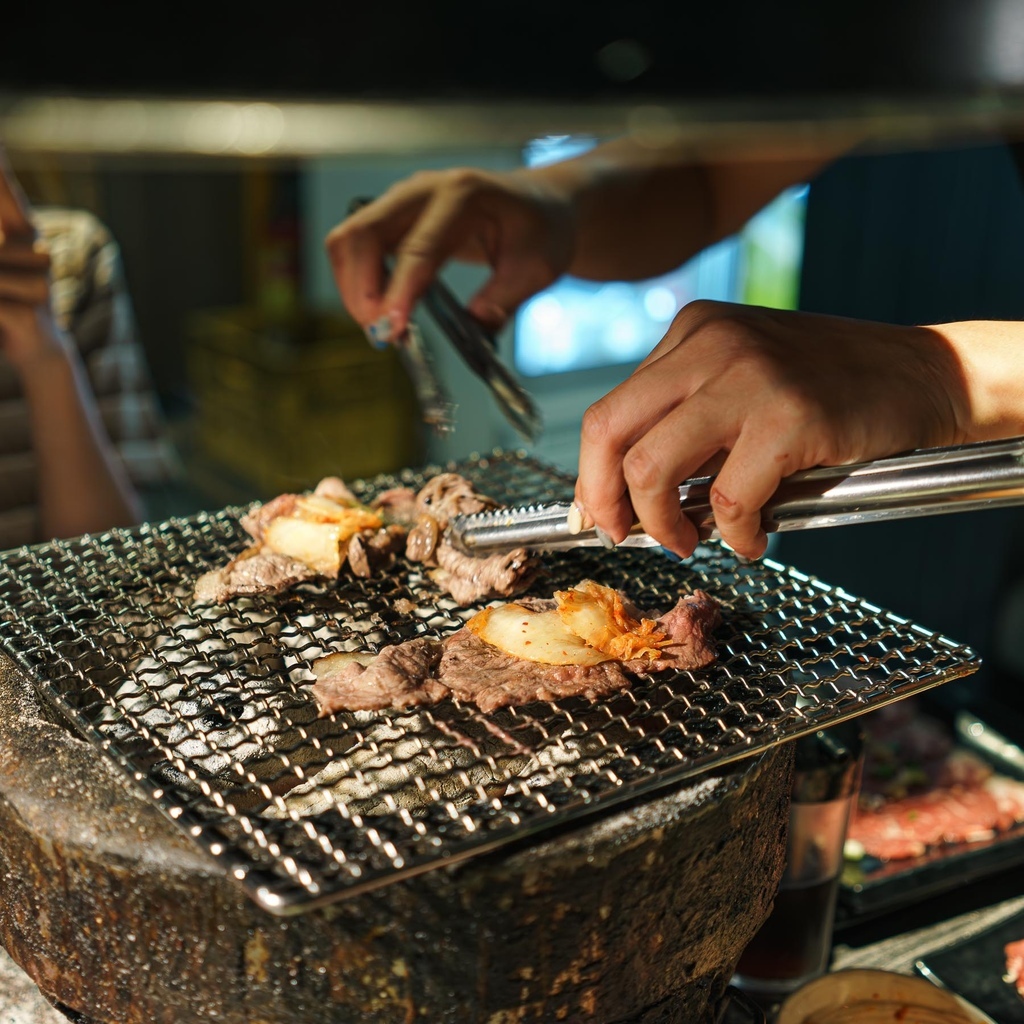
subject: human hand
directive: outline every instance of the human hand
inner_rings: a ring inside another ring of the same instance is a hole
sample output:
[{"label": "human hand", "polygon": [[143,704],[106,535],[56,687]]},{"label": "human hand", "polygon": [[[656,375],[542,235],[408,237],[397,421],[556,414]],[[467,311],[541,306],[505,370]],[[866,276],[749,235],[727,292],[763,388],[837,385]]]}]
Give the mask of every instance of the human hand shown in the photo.
[{"label": "human hand", "polygon": [[50,255],[39,242],[30,217],[30,207],[4,157],[0,151],[0,349],[19,370],[38,357],[61,351],[61,340],[50,308]]},{"label": "human hand", "polygon": [[[698,543],[695,526],[680,513],[677,485],[690,476],[717,471],[710,501],[721,536],[741,556],[760,558],[768,545],[760,512],[784,476],[819,465],[843,465],[915,448],[957,444],[1003,434],[994,411],[980,424],[982,398],[972,392],[979,374],[965,368],[964,356],[941,329],[898,326],[698,300],[679,312],[667,335],[626,381],[592,406],[584,416],[576,500],[586,516],[619,542],[635,520],[667,548],[686,558]],[[992,365],[991,380],[1005,376],[1004,368]]]},{"label": "human hand", "polygon": [[[447,259],[489,264],[494,272],[467,305],[470,312],[488,329],[496,332],[521,303],[566,272],[573,250],[573,215],[569,195],[523,170],[499,174],[467,169],[420,172],[390,188],[382,197],[356,212],[330,232],[326,245],[341,298],[349,313],[366,328],[388,319],[391,339],[402,336],[414,307]],[[383,262],[390,255],[396,256],[389,280]]]}]

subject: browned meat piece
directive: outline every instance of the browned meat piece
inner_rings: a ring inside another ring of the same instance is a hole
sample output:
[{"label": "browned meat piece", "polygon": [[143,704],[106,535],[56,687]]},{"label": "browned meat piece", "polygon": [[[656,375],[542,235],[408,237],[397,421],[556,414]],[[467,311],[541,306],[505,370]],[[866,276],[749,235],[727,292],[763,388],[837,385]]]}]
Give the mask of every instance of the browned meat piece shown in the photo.
[{"label": "browned meat piece", "polygon": [[368,578],[376,572],[389,568],[394,562],[396,554],[401,548],[406,536],[404,527],[393,525],[382,529],[362,531],[351,538],[348,548],[347,559],[352,571],[359,577]]},{"label": "browned meat piece", "polygon": [[447,691],[431,678],[432,671],[441,658],[442,643],[432,638],[420,637],[384,649],[366,666],[343,655],[328,656],[315,664],[317,680],[312,689],[324,715],[340,710],[377,710],[385,708],[402,708],[441,700]]},{"label": "browned meat piece", "polygon": [[442,529],[447,526],[449,520],[455,515],[472,514],[497,507],[497,503],[485,496],[477,493],[470,482],[459,474],[453,473],[443,473],[433,477],[422,487],[417,496],[417,504],[420,512],[428,512],[437,520]]},{"label": "browned meat piece", "polygon": [[473,703],[486,713],[504,706],[526,704],[536,700],[551,701],[572,696],[584,696],[592,701],[630,687],[631,679],[620,662],[608,661],[592,666],[543,664],[516,658],[483,641],[465,628],[446,639],[438,674],[439,681],[455,698]]},{"label": "browned meat piece", "polygon": [[206,573],[197,580],[194,595],[195,601],[223,603],[239,595],[275,594],[316,576],[315,572],[302,562],[273,552],[265,552],[254,546],[224,567]]},{"label": "browned meat piece", "polygon": [[[420,648],[427,638],[419,638],[384,650],[370,664],[368,671],[380,672],[384,681],[378,685],[375,675],[368,680],[372,688],[365,693],[358,684],[362,677],[362,666],[353,667],[349,656],[332,656],[313,663],[317,681],[313,689],[325,713],[336,710],[372,710],[440,700],[447,696],[473,703],[486,713],[504,706],[582,696],[592,701],[630,687],[633,673],[693,669],[709,664],[716,656],[711,631],[719,621],[718,604],[701,590],[680,599],[672,610],[657,621],[658,628],[669,633],[675,643],[665,649],[666,658],[623,663],[612,659],[593,665],[554,665],[521,659],[495,647],[464,628],[437,644],[435,660],[427,665]],[[517,603],[535,612],[555,608],[554,600],[523,598]],[[386,703],[393,691],[403,704]],[[410,675],[404,682],[395,676],[408,668]],[[416,645],[406,660],[404,649]],[[337,675],[342,683],[331,682]],[[386,654],[387,660],[377,667]]]},{"label": "browned meat piece", "polygon": [[279,516],[291,514],[295,508],[297,495],[288,493],[280,495],[257,507],[242,517],[240,521],[243,528],[257,541],[262,541],[264,529],[271,520]]},{"label": "browned meat piece", "polygon": [[[672,642],[661,650],[661,657],[653,661],[647,660],[627,663],[627,667],[635,671],[658,672],[668,670],[691,670],[704,667],[716,659],[716,650],[713,634],[720,622],[720,612],[718,603],[703,591],[697,590],[680,598],[674,608],[665,615],[657,619],[658,628],[668,633]],[[651,617],[651,613],[639,613],[639,617]]]},{"label": "browned meat piece", "polygon": [[434,555],[442,533],[441,525],[430,513],[419,513],[415,524],[408,534],[405,556],[410,560],[435,565]]},{"label": "browned meat piece", "polygon": [[419,514],[419,510],[416,503],[416,493],[413,489],[406,487],[399,487],[381,491],[369,504],[370,508],[381,513],[387,522],[411,527],[416,521]]},{"label": "browned meat piece", "polygon": [[[240,524],[259,544],[301,559],[326,576],[333,576],[346,561],[355,575],[365,578],[390,567],[404,539],[407,558],[432,567],[440,565],[437,580],[462,606],[483,598],[511,595],[526,586],[535,576],[538,562],[521,551],[485,560],[468,559],[446,546],[441,565],[438,550],[447,523],[454,514],[470,514],[495,507],[494,501],[475,492],[470,482],[454,472],[435,475],[418,492],[406,487],[391,488],[375,496],[368,511],[339,477],[326,477],[318,483],[312,499],[309,495],[283,494],[257,507],[243,517]],[[277,592],[292,584],[262,586],[251,580],[251,570],[236,576],[230,565],[202,582],[196,590],[222,603],[231,597],[232,580],[239,579],[241,588],[235,593]],[[361,526],[378,525],[382,519],[389,524],[386,529],[351,532],[357,524],[349,523],[338,548],[328,527],[340,518],[365,512]],[[276,567],[264,570],[265,577],[294,575],[293,583],[312,576],[312,569],[301,576]],[[291,522],[293,516],[303,522]]]},{"label": "browned meat piece", "polygon": [[343,505],[355,505],[360,503],[356,496],[347,486],[342,479],[336,476],[328,476],[319,481],[314,491],[316,495],[324,497]]},{"label": "browned meat piece", "polygon": [[451,518],[456,515],[472,514],[496,507],[493,500],[476,492],[470,482],[457,473],[438,474],[427,482],[417,495],[418,518],[409,533],[405,555],[412,561],[439,567],[430,574],[439,587],[448,591],[458,604],[465,606],[477,601],[498,596],[510,596],[528,586],[538,571],[539,560],[522,549],[509,553],[480,559],[467,556],[457,551],[443,540],[443,534]]},{"label": "browned meat piece", "polygon": [[443,589],[447,590],[458,604],[465,606],[478,601],[510,596],[526,588],[536,576],[540,567],[539,559],[522,548],[484,558],[476,558],[463,554],[443,540],[436,548],[435,557],[439,568],[430,575]]}]

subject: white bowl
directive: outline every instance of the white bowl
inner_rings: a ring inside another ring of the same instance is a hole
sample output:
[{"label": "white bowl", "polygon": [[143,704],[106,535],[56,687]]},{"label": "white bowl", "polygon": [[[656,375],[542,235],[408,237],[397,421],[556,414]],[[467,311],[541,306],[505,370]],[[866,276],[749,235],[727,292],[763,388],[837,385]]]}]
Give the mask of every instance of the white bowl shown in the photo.
[{"label": "white bowl", "polygon": [[982,1024],[984,1019],[953,994],[917,977],[879,970],[850,969],[826,974],[806,984],[788,997],[779,1012],[776,1024],[916,1024]]}]

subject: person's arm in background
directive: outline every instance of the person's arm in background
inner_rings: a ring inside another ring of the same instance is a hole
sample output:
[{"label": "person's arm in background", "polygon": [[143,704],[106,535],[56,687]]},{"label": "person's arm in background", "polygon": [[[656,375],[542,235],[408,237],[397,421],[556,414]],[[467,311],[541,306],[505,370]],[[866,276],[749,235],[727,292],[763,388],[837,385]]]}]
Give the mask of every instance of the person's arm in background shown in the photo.
[{"label": "person's arm in background", "polygon": [[[449,258],[491,265],[493,273],[467,306],[488,329],[498,329],[521,303],[565,273],[596,280],[642,279],[672,270],[709,245],[740,229],[748,218],[787,187],[809,179],[840,150],[792,152],[771,157],[697,159],[686,142],[649,143],[625,137],[562,163],[498,173],[463,168],[418,173],[392,187],[380,198],[343,221],[328,237],[327,248],[343,303],[354,318],[367,328],[387,316],[395,335],[401,335],[414,305]],[[383,260],[395,256],[391,280],[384,280]]]},{"label": "person's arm in background", "polygon": [[29,410],[30,431],[38,469],[39,528],[43,538],[72,536],[138,522],[141,517],[140,501],[115,455],[100,418],[91,389],[75,347],[56,324],[51,307],[48,254],[37,246],[29,207],[5,161],[0,158],[0,349],[18,373]]}]

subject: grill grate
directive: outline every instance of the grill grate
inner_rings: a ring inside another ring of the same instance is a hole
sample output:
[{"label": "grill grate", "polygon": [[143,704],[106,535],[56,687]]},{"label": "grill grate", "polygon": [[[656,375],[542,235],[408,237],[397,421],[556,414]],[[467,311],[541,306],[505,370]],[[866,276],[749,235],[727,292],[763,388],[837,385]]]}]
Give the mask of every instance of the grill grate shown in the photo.
[{"label": "grill grate", "polygon": [[[718,663],[702,671],[640,680],[633,689],[594,705],[581,698],[483,713],[450,700],[405,712],[343,713],[320,720],[309,690],[311,661],[332,651],[377,649],[419,634],[450,634],[471,614],[441,596],[418,568],[401,560],[388,575],[368,581],[345,575],[334,585],[306,584],[278,598],[237,599],[228,606],[191,606],[195,579],[245,546],[236,508],[185,519],[17,550],[0,557],[0,641],[39,688],[87,739],[98,746],[265,908],[279,914],[301,911],[543,831],[976,670],[973,651],[770,560],[746,565],[718,545],[706,545],[684,564],[657,551],[585,549],[545,556],[548,572],[532,588],[541,597],[589,577],[625,590],[643,607],[668,607],[682,588],[702,587],[726,604]],[[516,503],[570,497],[573,481],[531,458],[499,452],[454,467],[495,498]],[[361,498],[396,484],[418,485],[440,467],[355,483]],[[405,615],[393,607],[400,598],[417,606]]]}]

